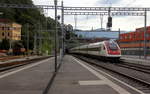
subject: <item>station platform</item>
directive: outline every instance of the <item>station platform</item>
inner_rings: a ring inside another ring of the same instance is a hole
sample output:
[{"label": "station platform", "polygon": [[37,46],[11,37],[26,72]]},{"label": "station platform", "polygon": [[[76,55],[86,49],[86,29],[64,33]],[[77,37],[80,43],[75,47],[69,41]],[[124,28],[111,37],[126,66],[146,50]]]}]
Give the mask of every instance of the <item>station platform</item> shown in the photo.
[{"label": "station platform", "polygon": [[43,93],[49,84],[50,80],[51,82],[52,75],[54,71],[54,58],[52,57],[48,59],[35,63],[19,68],[14,69],[6,72],[0,73],[0,94],[145,94],[133,87],[113,77],[106,73],[101,70],[97,69],[86,63],[72,56],[66,55],[64,58],[60,68],[51,86],[51,87],[48,88],[48,92],[47,93]]},{"label": "station platform", "polygon": [[145,60],[143,56],[138,57],[140,56],[127,55],[122,55],[121,59],[127,62],[131,63],[135,63],[145,65],[150,66],[150,56],[147,56],[147,58]]},{"label": "station platform", "polygon": [[86,63],[85,62],[78,59],[74,57],[70,56],[65,56],[63,63],[54,81],[52,86],[49,91],[48,94],[143,94],[138,90],[133,87],[130,86],[115,78],[114,78],[108,74],[102,71],[97,69]]},{"label": "station platform", "polygon": [[42,94],[46,87],[52,77],[52,75],[54,71],[54,59],[52,56],[51,58],[34,63],[20,67],[4,72],[0,73],[0,94]]}]

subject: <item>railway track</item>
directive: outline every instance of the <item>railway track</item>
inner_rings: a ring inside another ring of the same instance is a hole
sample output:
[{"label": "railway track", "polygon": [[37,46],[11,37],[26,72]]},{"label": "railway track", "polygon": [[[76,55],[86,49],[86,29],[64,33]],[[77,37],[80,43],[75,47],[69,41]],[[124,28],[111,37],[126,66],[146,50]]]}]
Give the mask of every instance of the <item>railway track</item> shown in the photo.
[{"label": "railway track", "polygon": [[49,58],[51,56],[46,56],[48,57],[43,57],[31,59],[29,59],[22,61],[17,61],[8,63],[0,64],[0,72],[2,72],[12,69],[23,66],[28,64],[35,63],[35,62]]},{"label": "railway track", "polygon": [[122,67],[124,67],[135,70],[149,74],[150,74],[150,66],[147,66],[138,64],[134,64],[125,62],[121,62],[121,63],[115,65]]},{"label": "railway track", "polygon": [[15,59],[23,58],[25,56],[6,56],[4,57],[0,57],[0,61],[5,61]]},{"label": "railway track", "polygon": [[[137,67],[135,67],[140,65],[135,65],[133,69],[133,64],[127,67],[123,67],[130,64],[125,64],[122,66],[119,65],[121,64],[116,64],[108,63],[95,59],[93,59],[88,57],[78,56],[76,55],[74,56],[94,66],[103,70],[113,76],[123,81],[128,84],[129,84],[134,87],[142,91],[146,94],[150,94],[150,75],[149,73],[145,73],[145,71],[144,67],[142,71],[137,70]],[[131,68],[131,67],[132,65],[132,69]],[[128,67],[129,67],[130,67],[129,69]],[[143,71],[144,69],[144,73]]]}]

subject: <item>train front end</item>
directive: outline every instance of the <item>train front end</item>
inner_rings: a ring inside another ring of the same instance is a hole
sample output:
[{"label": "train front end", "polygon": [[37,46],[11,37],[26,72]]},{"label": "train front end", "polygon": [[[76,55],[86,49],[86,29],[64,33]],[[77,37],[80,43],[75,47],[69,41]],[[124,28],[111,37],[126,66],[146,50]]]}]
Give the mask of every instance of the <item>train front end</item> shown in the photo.
[{"label": "train front end", "polygon": [[117,43],[113,41],[105,41],[105,46],[107,51],[107,55],[106,56],[112,59],[120,59],[121,55],[121,50]]}]

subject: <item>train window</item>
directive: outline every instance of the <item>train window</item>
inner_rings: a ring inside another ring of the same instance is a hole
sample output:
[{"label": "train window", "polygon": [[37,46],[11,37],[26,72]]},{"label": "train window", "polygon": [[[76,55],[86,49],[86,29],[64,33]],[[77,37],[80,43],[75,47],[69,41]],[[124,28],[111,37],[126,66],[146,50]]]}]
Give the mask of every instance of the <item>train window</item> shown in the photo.
[{"label": "train window", "polygon": [[2,27],[2,30],[5,30],[5,27]]},{"label": "train window", "polygon": [[101,51],[101,47],[99,47],[99,51]]},{"label": "train window", "polygon": [[118,50],[118,48],[116,44],[112,42],[109,42],[109,49],[112,50]]},{"label": "train window", "polygon": [[105,46],[103,44],[103,50],[105,50]]}]

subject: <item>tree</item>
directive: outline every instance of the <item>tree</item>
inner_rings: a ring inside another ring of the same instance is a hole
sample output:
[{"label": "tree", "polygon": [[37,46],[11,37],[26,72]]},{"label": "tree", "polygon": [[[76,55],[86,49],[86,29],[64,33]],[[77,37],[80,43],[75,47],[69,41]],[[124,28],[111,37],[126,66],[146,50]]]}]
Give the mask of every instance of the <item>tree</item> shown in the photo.
[{"label": "tree", "polygon": [[9,40],[7,39],[3,39],[1,43],[0,44],[0,49],[4,50],[8,50],[9,48]]},{"label": "tree", "polygon": [[[42,27],[43,30],[49,29],[47,30],[54,30],[55,26],[55,22],[54,19],[53,19],[49,17],[45,17],[38,8],[30,9],[26,9],[10,8],[0,8],[0,12],[3,12],[3,15],[0,16],[0,18],[3,18],[8,19],[14,22],[18,23],[22,25],[22,34],[21,32],[22,40],[22,44],[23,44],[25,48],[27,48],[26,43],[27,45],[27,37],[26,39],[27,34],[27,30],[29,31],[30,39],[30,44],[29,42],[30,48],[30,50],[33,50],[34,46],[34,37],[35,33],[38,33],[39,28],[39,24],[41,28]],[[19,4],[34,5],[32,1],[33,0],[0,0],[0,3],[13,4]],[[28,22],[29,26],[27,29],[26,25]],[[58,28],[60,25],[58,21],[58,23]],[[51,38],[53,35],[52,33]]]}]

